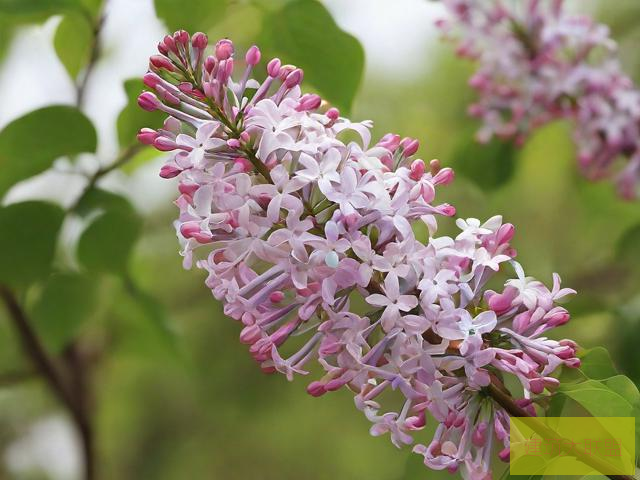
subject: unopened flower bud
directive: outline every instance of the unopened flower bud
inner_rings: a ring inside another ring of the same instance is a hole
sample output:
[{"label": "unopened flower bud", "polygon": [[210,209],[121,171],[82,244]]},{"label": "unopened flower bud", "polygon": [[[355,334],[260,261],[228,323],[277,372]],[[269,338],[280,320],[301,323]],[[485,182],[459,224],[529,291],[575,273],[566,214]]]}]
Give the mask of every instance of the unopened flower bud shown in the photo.
[{"label": "unopened flower bud", "polygon": [[416,153],[419,147],[419,141],[416,139],[414,139],[407,137],[400,142],[400,145],[403,149],[403,154],[405,157],[409,157]]},{"label": "unopened flower bud", "polygon": [[154,141],[158,136],[158,132],[152,129],[148,128],[142,128],[137,135],[137,140],[141,143],[147,145],[153,145]]},{"label": "unopened flower bud", "polygon": [[280,71],[281,67],[281,63],[280,59],[276,58],[275,58],[270,61],[269,62],[267,66],[267,72],[270,77],[275,78],[279,76]]},{"label": "unopened flower bud", "polygon": [[298,85],[302,82],[303,76],[303,71],[300,69],[296,69],[287,75],[284,83],[287,88],[292,88]]},{"label": "unopened flower bud", "polygon": [[207,35],[201,32],[197,32],[192,36],[191,41],[193,48],[200,50],[202,50],[206,48],[208,44],[208,39]]},{"label": "unopened flower bud", "polygon": [[222,39],[216,43],[215,50],[215,54],[216,58],[220,61],[229,59],[234,53],[234,48],[233,44],[230,40],[226,39]]},{"label": "unopened flower bud", "polygon": [[158,69],[165,69],[169,71],[174,71],[175,69],[171,61],[167,57],[160,55],[154,55],[150,57],[150,64],[154,67]]},{"label": "unopened flower bud", "polygon": [[154,111],[160,108],[161,104],[156,95],[150,92],[142,92],[138,97],[138,105],[142,108],[147,111]]},{"label": "unopened flower bud", "polygon": [[173,178],[180,174],[182,170],[173,165],[167,164],[161,167],[159,175],[163,178],[168,179]]},{"label": "unopened flower bud", "polygon": [[261,53],[259,48],[257,46],[253,45],[254,46],[250,47],[245,56],[245,60],[248,65],[253,66],[257,65],[260,61],[261,57]]}]

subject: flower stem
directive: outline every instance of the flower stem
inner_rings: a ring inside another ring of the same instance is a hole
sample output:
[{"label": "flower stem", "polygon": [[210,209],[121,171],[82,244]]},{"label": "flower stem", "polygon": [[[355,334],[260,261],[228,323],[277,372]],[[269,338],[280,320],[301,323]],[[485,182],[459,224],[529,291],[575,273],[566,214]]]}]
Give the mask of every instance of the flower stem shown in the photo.
[{"label": "flower stem", "polygon": [[[492,381],[486,388],[486,393],[512,417],[525,417],[534,418],[526,411],[521,407],[517,405],[502,383],[496,378],[492,376]],[[572,445],[571,442],[559,442],[561,449],[592,468],[599,472],[603,470],[609,470],[613,467],[606,462],[597,457],[592,456],[583,450]],[[529,426],[544,438],[558,438],[558,434],[540,422],[531,422]],[[634,480],[634,477],[627,475],[605,475],[612,480]]]}]

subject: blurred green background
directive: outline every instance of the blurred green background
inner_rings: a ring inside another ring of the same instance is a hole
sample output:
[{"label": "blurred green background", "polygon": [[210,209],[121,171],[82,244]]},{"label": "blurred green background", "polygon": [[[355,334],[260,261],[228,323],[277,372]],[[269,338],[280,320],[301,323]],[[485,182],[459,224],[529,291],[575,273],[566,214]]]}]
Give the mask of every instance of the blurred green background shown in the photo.
[{"label": "blurred green background", "polygon": [[[356,119],[373,119],[378,137],[389,131],[420,138],[423,159],[437,158],[458,172],[455,183],[439,190],[440,199],[456,205],[459,216],[485,218],[499,213],[517,226],[514,244],[527,273],[549,283],[555,270],[580,293],[567,305],[574,318],[553,336],[573,338],[586,347],[605,345],[620,370],[640,383],[640,291],[640,204],[620,201],[610,183],[588,184],[577,173],[569,126],[559,123],[540,128],[521,150],[499,142],[483,147],[472,142],[476,125],[464,112],[474,93],[465,84],[474,66],[455,58],[452,46],[438,41],[432,21],[444,12],[437,2],[368,0],[315,2],[311,1],[156,0],[157,18],[151,0],[113,0],[106,8],[97,0],[0,0],[0,46],[4,63],[0,75],[0,196],[0,282],[10,286],[52,356],[66,362],[79,358],[84,368],[95,431],[100,479],[365,479],[436,478],[429,471],[404,476],[409,450],[397,451],[386,438],[369,437],[369,423],[354,407],[351,393],[342,390],[314,399],[305,393],[306,378],[289,383],[284,377],[263,375],[238,340],[239,326],[225,317],[203,282],[203,272],[183,270],[173,229],[175,184],[156,179],[161,159],[154,152],[138,151],[123,167],[95,177],[95,172],[132,153],[136,128],[159,119],[137,111],[134,100],[141,87],[140,81],[127,81],[128,105],[123,81],[144,74],[147,57],[166,27],[208,31],[210,38],[231,37],[240,51],[259,40],[265,55],[275,54],[306,69],[306,83]],[[79,479],[80,457],[70,419],[24,355],[5,309],[0,309],[0,479]],[[640,33],[640,6],[635,0],[572,5],[580,10],[593,12],[611,27],[628,73],[640,80],[637,46]],[[91,61],[93,33],[102,12],[106,14],[95,61]],[[442,220],[442,234],[453,232],[453,220]],[[42,110],[24,117],[28,112],[51,104],[72,106]],[[359,43],[340,29],[346,30],[364,45],[364,71]]]}]

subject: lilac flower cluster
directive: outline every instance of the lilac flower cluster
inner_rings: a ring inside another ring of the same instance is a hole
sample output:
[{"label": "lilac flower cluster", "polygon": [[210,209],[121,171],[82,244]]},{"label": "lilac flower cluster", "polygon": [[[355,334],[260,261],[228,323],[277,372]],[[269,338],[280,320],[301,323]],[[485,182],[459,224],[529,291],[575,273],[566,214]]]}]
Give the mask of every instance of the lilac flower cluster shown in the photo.
[{"label": "lilac flower cluster", "polygon": [[[206,36],[179,31],[163,39],[143,81],[150,90],[139,95],[139,105],[146,110],[160,110],[169,115],[162,128],[140,130],[139,141],[172,154],[160,171],[163,178],[179,177],[177,232],[187,268],[193,264],[209,273],[205,284],[223,304],[225,314],[243,323],[240,338],[264,372],[282,372],[289,380],[315,362],[325,374],[308,385],[307,392],[316,397],[345,386],[355,393],[355,404],[373,424],[371,434],[389,433],[394,445],[413,444],[412,433],[424,428],[428,413],[440,423],[432,441],[414,446],[431,469],[461,470],[469,479],[488,476],[494,441],[498,441],[501,459],[509,458],[508,414],[488,397],[484,387],[511,374],[522,384],[520,405],[533,413],[534,397],[553,391],[559,381],[551,375],[560,365],[578,366],[573,341],[546,339],[545,332],[570,320],[568,312],[556,302],[574,291],[562,288],[556,275],[552,290],[524,274],[509,243],[515,230],[497,215],[483,223],[475,219],[456,220],[461,231],[455,238],[435,236],[438,215],[451,216],[456,212],[449,204],[434,204],[436,188],[452,182],[453,170],[414,157],[419,142],[390,133],[371,143],[371,122],[353,123],[313,94],[301,94],[302,71],[272,58],[261,83],[252,77],[261,53],[255,46],[248,50],[239,82],[232,79],[235,49],[229,40],[218,41],[212,55],[205,55]],[[506,265],[517,273],[498,292],[486,288],[487,282]],[[431,235],[426,245],[417,239],[411,226],[423,221]]]},{"label": "lilac flower cluster", "polygon": [[[610,37],[606,26],[596,23],[588,17],[570,14],[563,9],[563,0],[527,0],[520,2],[457,0],[444,0],[451,18],[437,22],[445,35],[457,41],[457,54],[478,61],[479,67],[468,83],[479,93],[479,100],[469,107],[470,115],[481,119],[483,124],[477,135],[480,141],[487,141],[493,136],[512,139],[521,144],[534,128],[555,119],[568,119],[572,121],[580,171],[591,180],[615,176],[620,194],[629,200],[637,196],[637,186],[640,179],[640,92],[622,70],[616,54],[616,44]],[[626,165],[618,169],[617,162],[623,158]]]}]

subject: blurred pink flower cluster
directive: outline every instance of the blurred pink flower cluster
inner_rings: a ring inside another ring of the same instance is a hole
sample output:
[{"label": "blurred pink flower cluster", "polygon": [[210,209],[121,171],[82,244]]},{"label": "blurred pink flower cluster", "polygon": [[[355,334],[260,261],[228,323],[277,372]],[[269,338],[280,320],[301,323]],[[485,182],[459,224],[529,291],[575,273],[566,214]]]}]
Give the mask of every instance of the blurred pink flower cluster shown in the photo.
[{"label": "blurred pink flower cluster", "polygon": [[446,35],[457,42],[457,54],[478,61],[479,68],[468,83],[480,94],[477,102],[469,106],[469,114],[482,120],[482,126],[477,135],[479,141],[486,142],[493,136],[512,139],[521,144],[533,129],[554,119],[569,119],[572,123],[580,170],[588,179],[615,178],[620,194],[627,199],[636,198],[640,176],[640,92],[622,70],[616,54],[616,44],[609,36],[608,28],[587,17],[568,13],[563,7],[564,0],[525,0],[520,2],[457,0],[444,0],[450,17],[437,23]]},{"label": "blurred pink flower cluster", "polygon": [[[212,55],[205,54],[206,36],[179,31],[163,39],[144,79],[149,91],[139,95],[140,107],[169,114],[162,128],[140,130],[139,140],[171,154],[160,175],[179,178],[177,233],[187,268],[193,264],[209,273],[205,284],[224,305],[224,313],[243,324],[240,338],[264,372],[281,372],[290,379],[316,362],[325,373],[306,387],[309,394],[319,396],[346,386],[355,393],[355,404],[373,424],[371,434],[389,433],[394,445],[413,444],[413,433],[424,428],[428,411],[439,424],[433,440],[413,447],[431,469],[461,470],[468,479],[488,477],[492,450],[505,460],[509,457],[508,414],[485,394],[484,387],[511,374],[522,384],[520,405],[534,414],[532,398],[553,391],[559,381],[551,375],[560,365],[578,366],[574,342],[546,339],[545,332],[568,321],[570,314],[556,303],[570,293],[555,276],[552,290],[524,274],[509,243],[515,228],[497,216],[486,221],[457,219],[460,234],[436,237],[437,215],[452,216],[456,211],[449,204],[434,204],[436,189],[452,182],[453,172],[435,160],[427,163],[415,157],[419,142],[390,133],[371,143],[371,122],[353,122],[326,106],[317,95],[301,93],[302,70],[271,59],[262,82],[252,78],[261,52],[252,46],[242,62],[236,62],[231,41],[219,40]],[[497,292],[486,288],[487,282],[504,267],[516,273]],[[417,239],[412,226],[423,221],[430,235],[426,244]],[[234,80],[231,73],[241,63],[240,80]]]}]

